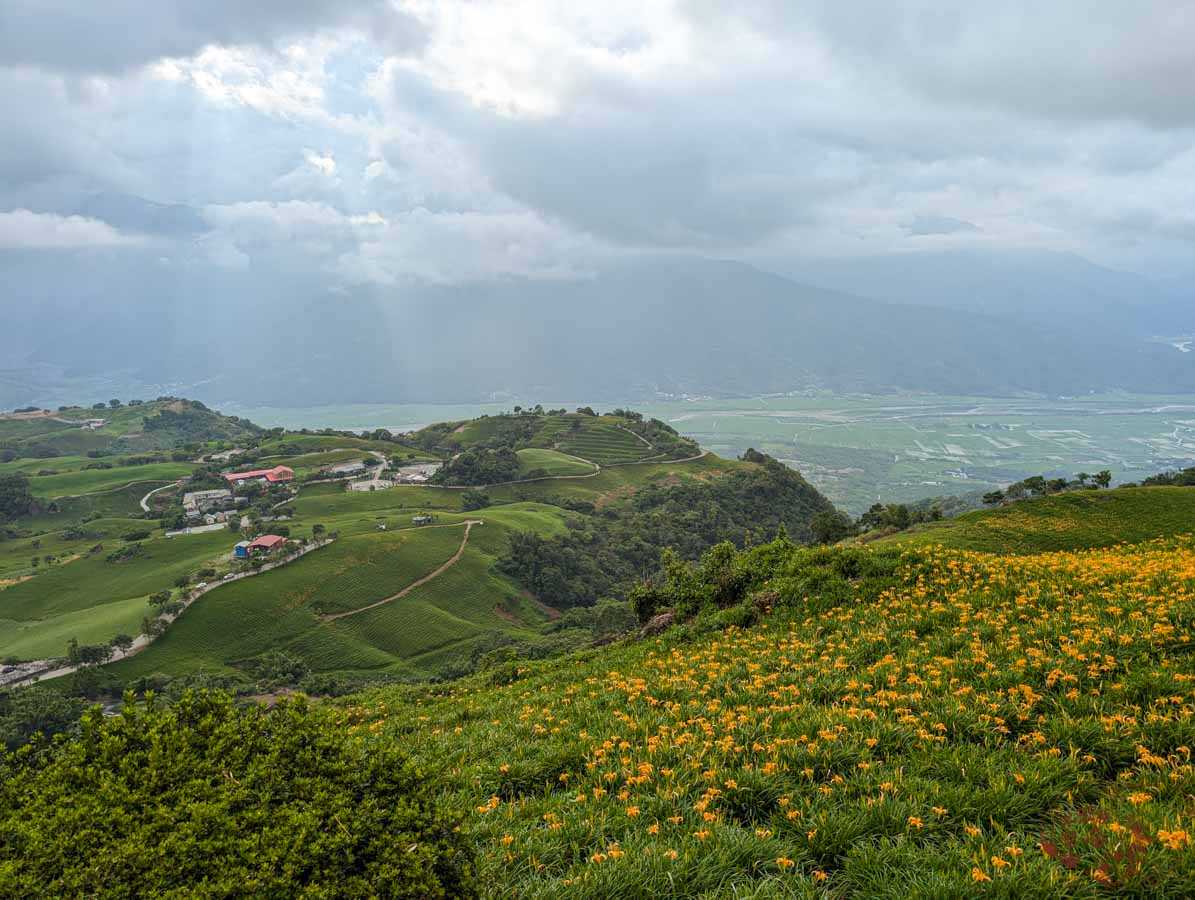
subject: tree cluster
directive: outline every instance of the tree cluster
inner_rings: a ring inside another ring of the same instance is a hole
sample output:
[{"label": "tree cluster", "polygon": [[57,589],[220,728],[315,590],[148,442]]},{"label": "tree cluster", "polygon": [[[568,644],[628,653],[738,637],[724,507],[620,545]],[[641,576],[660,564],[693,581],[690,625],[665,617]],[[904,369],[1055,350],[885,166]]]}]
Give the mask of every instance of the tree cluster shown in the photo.
[{"label": "tree cluster", "polygon": [[519,476],[519,458],[513,450],[506,448],[495,450],[477,447],[465,451],[442,465],[431,478],[433,484],[481,486],[516,480]]},{"label": "tree cluster", "polygon": [[622,598],[636,581],[658,571],[662,552],[669,547],[682,559],[697,559],[709,546],[725,540],[744,547],[760,535],[772,533],[782,524],[803,542],[813,537],[809,522],[819,513],[834,510],[831,504],[795,471],[762,454],[755,455],[764,462],[756,469],[740,470],[714,480],[648,485],[629,499],[572,520],[570,531],[550,539],[532,532],[512,533],[506,555],[498,562],[499,568],[549,604],[562,609],[592,605],[603,597]]}]

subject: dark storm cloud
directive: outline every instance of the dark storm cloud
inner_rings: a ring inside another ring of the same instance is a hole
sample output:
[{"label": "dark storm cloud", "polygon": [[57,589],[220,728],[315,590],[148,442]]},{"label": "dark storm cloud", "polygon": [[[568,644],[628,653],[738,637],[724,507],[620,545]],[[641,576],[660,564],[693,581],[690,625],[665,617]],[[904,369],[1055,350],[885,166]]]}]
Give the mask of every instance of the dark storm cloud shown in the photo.
[{"label": "dark storm cloud", "polygon": [[188,56],[211,44],[269,44],[280,39],[304,36],[319,28],[348,26],[366,29],[377,43],[395,53],[416,47],[424,36],[413,19],[382,0],[159,0],[0,0],[0,64],[23,65],[75,72],[122,72],[167,56]]}]

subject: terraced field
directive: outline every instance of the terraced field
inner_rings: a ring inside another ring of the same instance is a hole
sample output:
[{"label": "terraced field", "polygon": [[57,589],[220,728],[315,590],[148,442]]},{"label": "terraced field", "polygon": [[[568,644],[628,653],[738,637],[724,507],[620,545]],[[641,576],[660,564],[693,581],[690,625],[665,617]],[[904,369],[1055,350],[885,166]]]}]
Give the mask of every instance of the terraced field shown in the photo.
[{"label": "terraced field", "polygon": [[584,418],[585,426],[577,432],[566,428],[553,432],[546,430],[541,434],[554,440],[557,450],[589,460],[603,466],[643,460],[658,455],[658,451],[638,436],[610,422]]}]

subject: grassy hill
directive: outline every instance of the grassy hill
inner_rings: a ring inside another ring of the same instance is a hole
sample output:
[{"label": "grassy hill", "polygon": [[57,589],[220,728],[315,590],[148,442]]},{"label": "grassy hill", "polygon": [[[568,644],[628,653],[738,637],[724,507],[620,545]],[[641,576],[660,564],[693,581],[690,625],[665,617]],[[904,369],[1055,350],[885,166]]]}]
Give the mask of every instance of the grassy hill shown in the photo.
[{"label": "grassy hill", "polygon": [[961,549],[1026,553],[1111,546],[1123,542],[1135,543],[1153,538],[1195,531],[1195,490],[1181,487],[1135,487],[1103,491],[1078,491],[1014,503],[994,509],[974,511],[950,520],[917,526],[914,530],[881,539],[878,543],[917,546],[938,544]]},{"label": "grassy hill", "polygon": [[[671,896],[1017,896],[1186,895],[1195,879],[1191,746],[1195,746],[1195,616],[1195,540],[1184,536],[1102,549],[1033,553],[897,546],[803,550],[779,541],[731,557],[712,555],[700,569],[675,573],[658,591],[697,619],[662,635],[544,663],[521,664],[438,689],[383,689],[352,699],[343,706],[343,725],[356,735],[406,747],[464,813],[463,829],[480,854],[480,878],[490,896],[552,897]],[[1171,495],[1149,492],[1134,503],[1173,502]],[[1094,522],[1086,532],[1098,545],[1112,542]],[[962,522],[958,538],[974,533],[974,522]],[[1076,506],[1076,520],[1097,507]]]}]

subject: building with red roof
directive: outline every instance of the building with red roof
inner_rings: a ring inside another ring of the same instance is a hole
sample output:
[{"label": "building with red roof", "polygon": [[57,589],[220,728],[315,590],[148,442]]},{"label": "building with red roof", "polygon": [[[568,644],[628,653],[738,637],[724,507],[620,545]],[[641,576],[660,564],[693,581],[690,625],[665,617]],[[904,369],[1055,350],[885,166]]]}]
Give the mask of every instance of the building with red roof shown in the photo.
[{"label": "building with red roof", "polygon": [[272,553],[284,546],[286,539],[278,535],[262,535],[248,543],[247,549],[249,554],[254,554],[258,552]]},{"label": "building with red roof", "polygon": [[240,486],[249,481],[256,480],[272,483],[288,482],[294,480],[294,470],[286,466],[279,465],[271,469],[256,470],[236,473],[228,473],[222,476],[230,487]]}]

